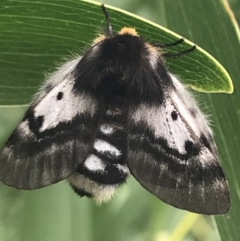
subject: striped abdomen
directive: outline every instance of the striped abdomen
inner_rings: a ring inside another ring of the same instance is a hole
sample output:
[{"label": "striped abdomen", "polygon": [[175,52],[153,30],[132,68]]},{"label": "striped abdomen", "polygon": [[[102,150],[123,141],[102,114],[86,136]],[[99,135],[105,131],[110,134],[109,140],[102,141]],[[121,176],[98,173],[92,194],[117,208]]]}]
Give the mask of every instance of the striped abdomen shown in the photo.
[{"label": "striped abdomen", "polygon": [[129,170],[125,163],[126,157],[126,150],[127,146],[126,137],[126,125],[127,111],[124,107],[123,101],[118,99],[117,101],[115,100],[105,106],[105,110],[100,122],[98,130],[96,133],[92,148],[84,163],[80,166],[74,174],[68,178],[69,181],[75,192],[82,196],[86,195],[87,196],[92,197],[98,202],[106,201],[111,198],[117,188],[124,183],[129,173]]}]

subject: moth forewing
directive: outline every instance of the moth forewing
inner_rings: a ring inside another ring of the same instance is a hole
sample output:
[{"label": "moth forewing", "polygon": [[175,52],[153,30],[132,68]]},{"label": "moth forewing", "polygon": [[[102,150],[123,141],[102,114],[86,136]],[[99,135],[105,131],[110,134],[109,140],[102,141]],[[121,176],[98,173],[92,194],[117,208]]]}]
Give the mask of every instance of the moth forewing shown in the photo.
[{"label": "moth forewing", "polygon": [[0,180],[6,184],[13,187],[23,189],[35,189],[49,185],[64,179],[75,171],[79,165],[85,160],[92,141],[94,132],[96,128],[98,111],[98,103],[95,97],[88,93],[83,91],[76,95],[73,90],[73,86],[75,79],[72,71],[76,66],[77,59],[66,64],[55,73],[51,77],[41,89],[30,106],[20,124],[12,134],[3,148],[0,153]]},{"label": "moth forewing", "polygon": [[194,212],[208,214],[224,214],[229,210],[230,200],[229,187],[219,163],[216,146],[212,136],[212,132],[204,115],[197,106],[195,101],[176,77],[169,73],[169,80],[172,84],[163,92],[163,99],[162,103],[147,104],[140,102],[132,106],[129,115],[129,130],[128,134],[129,140],[128,163],[131,172],[135,177],[145,188],[164,201],[176,207]]}]

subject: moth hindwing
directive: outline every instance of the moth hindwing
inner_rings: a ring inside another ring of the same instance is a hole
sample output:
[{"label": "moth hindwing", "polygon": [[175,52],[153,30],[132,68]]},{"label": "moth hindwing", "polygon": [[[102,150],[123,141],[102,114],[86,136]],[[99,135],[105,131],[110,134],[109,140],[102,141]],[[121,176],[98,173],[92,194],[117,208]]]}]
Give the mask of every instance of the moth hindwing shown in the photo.
[{"label": "moth hindwing", "polygon": [[195,46],[178,54],[162,53],[161,48],[166,48],[182,43],[183,39],[170,44],[154,44],[143,40],[133,28],[124,27],[114,35],[107,11],[103,5],[101,5],[107,21],[107,32],[95,39],[91,47],[83,56],[68,62],[51,75],[35,97],[23,119],[0,151],[0,180],[7,185],[22,189],[37,189],[67,179],[75,192],[81,196],[87,196],[95,198],[97,202],[107,201],[119,186],[125,182],[130,172],[141,185],[161,200],[176,207],[194,212],[206,214],[224,214],[229,210],[230,202],[229,188],[218,159],[218,155],[212,132],[204,115],[176,76],[172,75],[165,66],[163,58],[170,57],[177,58],[194,50]]}]

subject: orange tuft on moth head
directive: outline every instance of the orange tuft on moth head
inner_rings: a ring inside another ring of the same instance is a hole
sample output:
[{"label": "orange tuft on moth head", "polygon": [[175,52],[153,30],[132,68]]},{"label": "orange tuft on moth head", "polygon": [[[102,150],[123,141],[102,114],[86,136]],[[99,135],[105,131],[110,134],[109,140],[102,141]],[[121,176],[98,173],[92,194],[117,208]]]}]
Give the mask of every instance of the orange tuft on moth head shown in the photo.
[{"label": "orange tuft on moth head", "polygon": [[120,35],[126,35],[139,36],[137,32],[134,28],[127,27],[123,27],[118,33]]}]

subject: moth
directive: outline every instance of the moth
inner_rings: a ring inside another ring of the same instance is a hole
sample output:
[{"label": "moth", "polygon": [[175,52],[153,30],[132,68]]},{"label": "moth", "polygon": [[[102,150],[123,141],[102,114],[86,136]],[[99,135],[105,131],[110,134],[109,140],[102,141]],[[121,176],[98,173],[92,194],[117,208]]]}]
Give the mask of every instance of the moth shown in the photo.
[{"label": "moth", "polygon": [[176,76],[170,73],[164,62],[165,57],[177,58],[194,50],[195,46],[177,54],[163,53],[162,49],[180,44],[184,39],[168,44],[158,44],[145,41],[133,28],[127,27],[122,28],[117,34],[113,33],[108,13],[103,4],[102,8],[107,24],[107,32],[103,35],[98,36],[84,55],[66,63],[51,75],[35,97],[25,115],[0,152],[0,182],[18,189],[31,190],[41,188],[58,182],[66,178],[74,191],[81,196],[93,197],[98,202],[103,202],[110,199],[118,187],[125,183],[127,178],[131,174],[147,190],[163,201],[175,207],[193,212],[205,214],[224,214],[228,212],[230,205],[229,186],[219,162],[217,149],[212,132],[204,115]]}]

